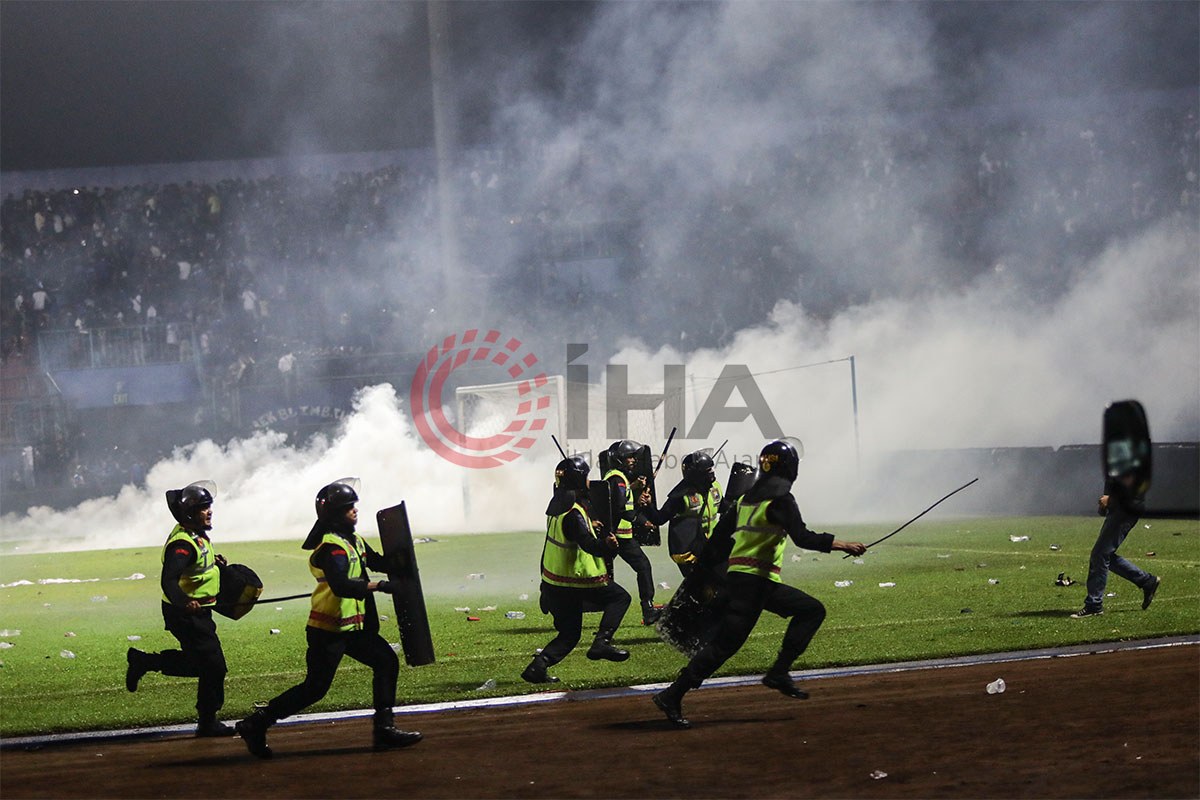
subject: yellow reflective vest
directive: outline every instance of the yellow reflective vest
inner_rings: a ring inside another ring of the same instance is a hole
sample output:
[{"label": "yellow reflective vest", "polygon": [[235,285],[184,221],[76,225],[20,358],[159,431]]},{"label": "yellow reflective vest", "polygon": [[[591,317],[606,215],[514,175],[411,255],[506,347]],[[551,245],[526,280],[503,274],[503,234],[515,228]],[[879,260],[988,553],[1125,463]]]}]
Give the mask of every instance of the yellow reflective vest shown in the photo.
[{"label": "yellow reflective vest", "polygon": [[582,588],[606,585],[609,581],[606,565],[603,559],[585,552],[574,542],[566,538],[563,529],[563,522],[568,514],[577,511],[582,515],[585,524],[591,531],[592,523],[586,510],[577,502],[563,514],[548,516],[546,538],[543,550],[541,574],[546,583],[558,586]]},{"label": "yellow reflective vest", "polygon": [[711,533],[719,520],[719,508],[722,498],[722,492],[719,482],[714,481],[708,492],[691,491],[684,495],[684,509],[677,516],[683,518],[698,517],[700,522],[700,530],[706,540],[711,537]]},{"label": "yellow reflective vest", "polygon": [[728,572],[741,572],[759,576],[780,583],[784,549],[787,536],[782,526],[767,521],[767,511],[771,499],[755,504],[749,504],[739,499],[736,506],[737,526],[733,534],[733,543],[728,563]]},{"label": "yellow reflective vest", "polygon": [[[183,593],[203,606],[212,605],[216,603],[220,580],[219,568],[216,563],[214,549],[207,537],[194,534],[177,524],[170,534],[163,548],[161,561],[165,564],[167,553],[174,542],[185,542],[193,547],[196,553],[196,561],[179,578],[178,583]],[[170,599],[163,593],[163,602],[171,603]]]},{"label": "yellow reflective vest", "polygon": [[349,540],[334,532],[326,532],[308,560],[309,569],[318,583],[311,597],[311,608],[308,626],[333,632],[345,632],[363,629],[367,600],[337,596],[328,585],[324,571],[316,565],[315,559],[322,546],[331,545],[345,549],[349,563],[348,578],[353,579],[367,579],[364,565],[365,545],[361,538],[352,533]]}]

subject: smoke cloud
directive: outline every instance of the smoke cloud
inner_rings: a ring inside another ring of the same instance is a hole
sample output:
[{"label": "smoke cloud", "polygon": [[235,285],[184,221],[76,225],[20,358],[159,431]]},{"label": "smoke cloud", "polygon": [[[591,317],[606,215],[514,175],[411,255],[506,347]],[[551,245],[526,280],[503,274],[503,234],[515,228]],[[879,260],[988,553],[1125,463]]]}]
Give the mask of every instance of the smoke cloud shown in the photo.
[{"label": "smoke cloud", "polygon": [[[459,188],[472,216],[545,217],[563,224],[618,223],[627,257],[582,270],[535,258],[542,244],[524,239],[520,224],[448,265],[425,207],[403,209],[389,236],[362,253],[396,276],[389,290],[407,299],[394,335],[421,349],[469,327],[490,326],[528,341],[552,373],[565,369],[565,343],[588,342],[591,375],[598,380],[605,362],[628,364],[634,391],[662,392],[664,364],[687,364],[690,421],[724,364],[747,364],[782,428],[807,446],[797,490],[806,517],[826,522],[905,512],[873,496],[880,459],[896,450],[1096,443],[1104,404],[1132,396],[1145,403],[1156,441],[1200,439],[1200,236],[1197,221],[1197,20],[1173,4],[730,3],[718,4],[608,3],[589,5],[551,38],[529,9],[494,42],[459,18],[459,30],[481,38],[455,44],[453,75],[465,144],[504,153],[505,166]],[[270,433],[227,444],[199,443],[151,470],[146,487],[60,515],[42,510],[4,524],[11,537],[35,539],[46,529],[88,531],[90,545],[161,541],[170,525],[161,492],[203,477],[218,480],[217,530],[222,538],[300,538],[308,528],[315,489],[342,475],[363,476],[363,515],[406,498],[416,533],[540,528],[556,452],[548,440],[510,466],[466,475],[422,446],[408,419],[403,387],[375,387],[359,396],[355,413],[336,435],[299,448]],[[372,97],[371,81],[396,77],[373,72],[368,21],[340,18],[338,40],[360,70],[311,72],[311,97]],[[730,439],[727,454],[756,454],[764,438],[753,420],[716,426],[711,441],[677,443],[677,454]],[[262,76],[298,24],[292,9],[264,41]],[[856,437],[848,361],[855,356],[858,402]],[[482,14],[504,14],[504,4],[463,4]],[[545,291],[522,295],[533,273]]]}]

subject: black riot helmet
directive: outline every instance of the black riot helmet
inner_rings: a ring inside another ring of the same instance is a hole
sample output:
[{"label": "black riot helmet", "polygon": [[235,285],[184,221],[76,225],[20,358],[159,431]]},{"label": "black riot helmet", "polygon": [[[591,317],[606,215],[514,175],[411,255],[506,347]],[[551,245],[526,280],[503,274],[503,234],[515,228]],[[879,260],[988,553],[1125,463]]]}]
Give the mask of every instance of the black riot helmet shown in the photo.
[{"label": "black riot helmet", "polygon": [[689,454],[684,457],[681,464],[682,476],[687,483],[698,488],[705,489],[710,488],[715,480],[714,463],[710,450],[704,449]]},{"label": "black riot helmet", "polygon": [[779,476],[790,482],[796,479],[798,472],[798,466],[802,456],[802,446],[799,441],[791,438],[782,438],[774,441],[765,446],[760,453],[759,460],[760,477]]},{"label": "black riot helmet", "polygon": [[642,447],[637,442],[630,440],[620,440],[613,443],[609,449],[610,455],[622,459],[635,458]]},{"label": "black riot helmet", "polygon": [[358,497],[355,487],[358,479],[342,479],[324,487],[316,494],[315,507],[318,519],[324,522],[334,521],[341,517],[348,509],[358,502]]},{"label": "black riot helmet", "polygon": [[626,439],[614,442],[609,449],[609,464],[618,466],[623,472],[628,473],[634,466],[637,457],[642,447],[638,442]]},{"label": "black riot helmet", "polygon": [[586,460],[580,455],[574,455],[559,462],[555,470],[555,489],[565,489],[580,492],[586,492],[588,487],[588,475],[590,471],[590,467]]},{"label": "black riot helmet", "polygon": [[211,507],[216,489],[215,482],[204,480],[191,483],[180,490],[167,490],[166,495],[167,503],[172,515],[180,524],[189,529],[208,530],[212,527],[197,520],[197,512]]},{"label": "black riot helmet", "polygon": [[359,484],[358,478],[344,478],[327,485],[317,492],[315,504],[317,519],[302,545],[304,550],[314,550],[321,541],[324,534],[328,532],[336,532],[340,534],[352,534],[355,526],[344,518],[345,512],[357,503],[358,497],[356,489]]}]

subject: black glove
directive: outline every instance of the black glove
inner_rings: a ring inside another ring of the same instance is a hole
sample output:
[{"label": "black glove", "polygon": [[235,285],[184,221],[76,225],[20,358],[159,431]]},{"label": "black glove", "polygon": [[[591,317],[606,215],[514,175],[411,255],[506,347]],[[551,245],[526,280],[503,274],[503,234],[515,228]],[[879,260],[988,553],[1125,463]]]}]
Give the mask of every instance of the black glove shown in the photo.
[{"label": "black glove", "polygon": [[393,595],[397,595],[401,593],[401,588],[398,584],[386,580],[377,582],[377,591],[383,593]]}]

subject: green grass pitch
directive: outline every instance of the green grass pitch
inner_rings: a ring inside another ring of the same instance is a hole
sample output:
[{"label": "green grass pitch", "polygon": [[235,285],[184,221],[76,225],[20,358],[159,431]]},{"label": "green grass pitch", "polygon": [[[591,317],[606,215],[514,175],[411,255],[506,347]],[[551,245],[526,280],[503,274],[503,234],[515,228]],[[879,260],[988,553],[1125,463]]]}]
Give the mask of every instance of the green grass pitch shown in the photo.
[{"label": "green grass pitch", "polygon": [[[1099,516],[926,520],[867,552],[862,562],[786,547],[783,579],[819,598],[828,607],[827,621],[795,669],[895,661],[1199,632],[1200,616],[1200,522],[1144,519],[1130,536],[1120,553],[1162,578],[1162,587],[1151,609],[1142,612],[1140,589],[1110,575],[1105,615],[1072,621],[1067,615],[1082,606],[1088,556],[1101,522]],[[161,627],[158,546],[61,554],[4,553],[0,568],[0,736],[194,721],[195,679],[148,674],[134,695],[124,689],[126,647],[155,650],[175,648],[175,640]],[[398,703],[443,701],[538,691],[518,678],[533,653],[553,637],[550,619],[538,610],[538,567],[543,538],[541,532],[442,536],[415,545],[438,662],[419,668],[401,667]],[[238,718],[303,678],[307,599],[261,605],[239,621],[217,618],[229,669],[223,718]],[[641,624],[635,602],[615,639],[633,655],[621,664],[588,661],[583,656],[596,615],[587,616],[582,645],[552,671],[571,689],[669,681],[685,661]],[[307,592],[313,585],[299,542],[222,543],[217,530],[217,551],[256,570],[265,583],[264,598]],[[766,613],[744,648],[718,674],[761,674],[773,660],[785,622]],[[328,696],[309,712],[370,706],[370,671],[346,659]],[[661,548],[649,548],[660,602],[665,602],[679,582],[679,573]],[[894,525],[833,526],[838,538],[871,542],[889,532]],[[617,581],[637,596],[633,573],[618,561]],[[393,620],[382,626],[388,641],[400,641]],[[1062,572],[1080,583],[1066,588],[1054,585]],[[505,617],[507,611],[525,612],[523,620]],[[490,678],[496,688],[479,689]]]}]

